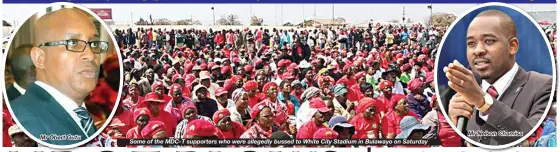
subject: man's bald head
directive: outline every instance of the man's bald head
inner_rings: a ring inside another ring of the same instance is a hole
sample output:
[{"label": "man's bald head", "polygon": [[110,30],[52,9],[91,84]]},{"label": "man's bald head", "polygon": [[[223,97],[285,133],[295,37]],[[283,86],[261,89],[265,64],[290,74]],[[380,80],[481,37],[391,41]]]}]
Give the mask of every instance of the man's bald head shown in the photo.
[{"label": "man's bald head", "polygon": [[39,18],[34,26],[34,47],[31,51],[30,55],[36,70],[36,79],[49,85],[61,92],[72,99],[80,106],[83,101],[96,86],[99,74],[100,58],[100,53],[92,50],[92,42],[100,41],[98,31],[92,20],[92,17],[85,12],[77,8],[64,8],[47,14]]},{"label": "man's bald head", "polygon": [[510,39],[514,37],[517,37],[517,32],[515,23],[511,17],[507,14],[499,10],[487,10],[478,14],[475,18],[478,17],[496,17],[498,18],[503,31],[506,36]]},{"label": "man's bald head", "polygon": [[72,33],[62,33],[59,31],[69,27],[79,26],[83,26],[90,27],[96,29],[94,24],[89,15],[84,11],[77,8],[65,8],[48,13],[40,17],[36,22],[34,26],[34,45],[37,46],[46,42],[52,41],[53,35],[60,36],[60,34],[65,34],[64,37],[71,37]]}]

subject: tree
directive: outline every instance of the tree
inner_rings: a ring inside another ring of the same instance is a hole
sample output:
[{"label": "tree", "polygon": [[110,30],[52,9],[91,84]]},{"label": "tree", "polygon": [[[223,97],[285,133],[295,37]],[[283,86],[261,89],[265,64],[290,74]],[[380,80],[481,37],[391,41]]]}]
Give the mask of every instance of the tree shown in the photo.
[{"label": "tree", "polygon": [[288,23],[284,23],[283,26],[294,26],[294,24],[293,23],[287,22]]},{"label": "tree", "polygon": [[425,22],[428,25],[432,25],[436,27],[447,27],[451,25],[457,18],[458,17],[453,14],[449,13],[434,13],[432,16],[432,18],[428,17]]},{"label": "tree", "polygon": [[183,19],[178,21],[177,20],[176,25],[202,25],[202,23],[200,21],[196,20],[193,21],[192,19]]},{"label": "tree", "polygon": [[149,24],[148,21],[147,21],[142,18],[140,18],[139,21],[138,21],[134,24],[139,25],[148,25]]},{"label": "tree", "polygon": [[171,25],[172,21],[166,18],[160,18],[162,19],[158,19],[154,20],[153,26],[154,25]]},{"label": "tree", "polygon": [[263,24],[263,19],[256,16],[252,16],[254,17],[251,17],[250,24],[252,26],[262,26]]},{"label": "tree", "polygon": [[220,25],[242,25],[240,21],[239,22],[239,18],[238,16],[233,14],[228,14],[230,15],[223,15],[217,20],[217,24]]}]

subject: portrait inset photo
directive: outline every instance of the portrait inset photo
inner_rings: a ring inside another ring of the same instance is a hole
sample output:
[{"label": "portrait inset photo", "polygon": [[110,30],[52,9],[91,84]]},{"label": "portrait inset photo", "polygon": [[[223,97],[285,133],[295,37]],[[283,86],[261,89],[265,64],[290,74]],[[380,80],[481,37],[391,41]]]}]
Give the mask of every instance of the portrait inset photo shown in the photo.
[{"label": "portrait inset photo", "polygon": [[509,147],[534,142],[535,134],[548,112],[553,99],[556,83],[556,74],[554,56],[551,47],[550,41],[544,33],[544,29],[530,16],[525,12],[517,7],[501,3],[487,3],[473,8],[453,23],[443,38],[436,60],[436,70],[437,84],[441,110],[451,126],[465,141],[465,146],[476,146],[493,149]]},{"label": "portrait inset photo", "polygon": [[14,143],[15,146],[27,147],[41,145],[54,148],[71,148],[88,144],[88,141],[98,136],[109,122],[118,104],[118,98],[122,81],[121,59],[118,54],[118,48],[114,46],[116,42],[105,22],[85,7],[68,3],[54,3],[40,10],[27,19],[13,34],[7,47],[2,68],[3,76],[1,83],[6,104],[14,121],[10,128],[17,128],[19,134],[27,137],[19,139],[23,144]]}]

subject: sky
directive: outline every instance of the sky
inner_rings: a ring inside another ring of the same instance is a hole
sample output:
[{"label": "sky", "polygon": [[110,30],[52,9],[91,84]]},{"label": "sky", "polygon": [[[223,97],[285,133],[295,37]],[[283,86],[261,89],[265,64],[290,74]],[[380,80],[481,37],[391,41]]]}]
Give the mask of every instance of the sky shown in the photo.
[{"label": "sky", "polygon": [[[271,25],[280,25],[287,22],[296,23],[300,23],[305,19],[331,19],[333,15],[333,4],[230,4],[130,4],[84,4],[89,8],[112,8],[114,24],[130,24],[132,20],[137,21],[141,18],[148,19],[151,14],[153,19],[162,18],[167,18],[171,20],[190,19],[198,20],[204,25],[213,25],[213,13],[210,7],[215,7],[215,20],[217,20],[223,15],[230,14],[234,14],[238,16],[240,21],[245,25],[249,24],[251,14],[263,18],[264,24]],[[334,4],[334,18],[343,17],[347,22],[352,23],[362,22],[371,19],[375,21],[388,21],[393,19],[397,19],[401,20],[403,16],[403,6],[405,11],[404,16],[415,22],[423,23],[426,18],[430,16],[430,10],[426,7],[430,4]],[[32,15],[31,10],[36,10],[44,6],[40,4],[4,4],[2,7],[2,18],[12,23],[18,24],[23,23],[24,19]],[[433,4],[433,13],[441,12],[452,13],[459,16],[472,7],[476,6],[476,4]],[[516,4],[516,6],[526,11],[552,11],[556,9],[554,4]]]}]

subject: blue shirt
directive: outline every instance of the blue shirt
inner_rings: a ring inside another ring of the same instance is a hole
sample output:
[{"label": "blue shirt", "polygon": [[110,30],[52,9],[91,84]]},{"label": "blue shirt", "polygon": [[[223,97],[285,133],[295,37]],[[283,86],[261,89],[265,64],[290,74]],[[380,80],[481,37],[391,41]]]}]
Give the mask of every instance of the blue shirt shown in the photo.
[{"label": "blue shirt", "polygon": [[408,33],[404,32],[403,33],[402,31],[401,36],[402,41],[408,41]]},{"label": "blue shirt", "polygon": [[541,135],[542,136],[543,136],[547,135],[556,131],[556,128],[553,120],[549,117],[547,117],[546,121],[544,123],[543,131]]},{"label": "blue shirt", "polygon": [[[294,106],[294,116],[295,114],[299,110],[300,104],[298,100],[295,96],[291,95],[289,95],[289,99]],[[284,92],[279,92],[277,96],[277,99],[282,102],[282,103],[287,104],[286,99],[284,97]]]}]

